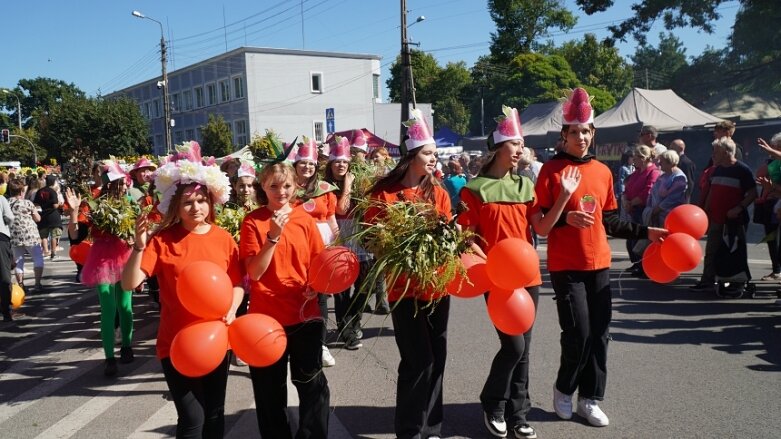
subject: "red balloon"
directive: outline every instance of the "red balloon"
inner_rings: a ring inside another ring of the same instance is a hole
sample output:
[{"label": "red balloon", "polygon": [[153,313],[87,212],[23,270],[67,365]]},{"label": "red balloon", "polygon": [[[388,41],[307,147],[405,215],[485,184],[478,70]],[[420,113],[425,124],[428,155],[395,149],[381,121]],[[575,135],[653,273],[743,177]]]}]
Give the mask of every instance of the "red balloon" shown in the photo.
[{"label": "red balloon", "polygon": [[274,364],[281,358],[285,351],[287,343],[286,334],[283,327],[273,318],[265,314],[251,313],[237,318],[228,328],[228,334],[230,345],[237,356],[250,365],[256,367],[265,367]]},{"label": "red balloon", "polygon": [[702,249],[698,241],[690,235],[681,232],[668,235],[661,244],[661,255],[663,260],[668,267],[679,272],[687,272],[693,270],[702,259]]},{"label": "red balloon", "polygon": [[177,296],[184,307],[192,314],[208,320],[219,319],[226,315],[231,306],[233,298],[233,284],[225,269],[210,261],[197,261],[189,264],[180,273],[177,280]]},{"label": "red balloon", "polygon": [[360,265],[356,255],[346,247],[342,246],[327,247],[311,261],[309,273],[309,284],[313,290],[321,293],[330,294],[336,294],[346,290],[356,281],[360,269]]},{"label": "red balloon", "polygon": [[532,326],[535,320],[535,308],[533,300],[527,291],[523,288],[519,288],[513,291],[494,288],[489,294],[487,304],[488,314],[496,328],[502,332],[509,335],[520,335],[526,333]]},{"label": "red balloon", "polygon": [[702,209],[695,205],[689,204],[683,204],[673,209],[666,217],[664,226],[671,233],[684,233],[691,236],[695,239],[700,239],[706,232],[708,228],[708,219],[706,214]]},{"label": "red balloon", "polygon": [[77,264],[84,265],[87,259],[88,254],[91,249],[92,243],[85,240],[76,245],[70,247],[69,254],[70,258]]},{"label": "red balloon", "polygon": [[488,291],[493,285],[487,273],[485,260],[478,256],[472,253],[465,253],[460,256],[461,263],[466,271],[466,276],[461,276],[457,273],[455,278],[445,288],[448,293],[461,298],[471,298],[479,296]]},{"label": "red balloon", "polygon": [[492,282],[500,288],[511,291],[525,286],[535,279],[540,272],[538,254],[531,244],[520,238],[507,238],[497,243],[487,254],[487,273]]},{"label": "red balloon", "polygon": [[189,377],[198,377],[203,376],[215,370],[224,359],[228,346],[228,330],[224,322],[218,320],[197,322],[187,326],[178,332],[171,343],[170,356],[173,366],[182,374]]},{"label": "red balloon", "polygon": [[669,283],[676,279],[681,274],[666,265],[662,257],[661,245],[656,242],[652,242],[646,249],[643,255],[642,262],[642,266],[645,273],[652,281],[659,283]]}]

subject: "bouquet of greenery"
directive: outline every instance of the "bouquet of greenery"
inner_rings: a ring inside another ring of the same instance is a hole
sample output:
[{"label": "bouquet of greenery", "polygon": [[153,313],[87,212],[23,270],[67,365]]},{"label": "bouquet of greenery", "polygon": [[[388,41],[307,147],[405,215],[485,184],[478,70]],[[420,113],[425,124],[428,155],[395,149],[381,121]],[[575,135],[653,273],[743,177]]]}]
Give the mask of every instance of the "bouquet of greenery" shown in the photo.
[{"label": "bouquet of greenery", "polygon": [[365,196],[366,192],[374,183],[381,174],[380,169],[372,161],[353,159],[350,163],[350,172],[354,175],[355,179],[353,183],[353,191],[359,199]]},{"label": "bouquet of greenery", "polygon": [[109,197],[104,195],[97,198],[88,198],[87,202],[89,206],[89,217],[91,222],[94,227],[104,232],[115,236],[127,242],[131,242],[135,236],[135,226],[137,217],[141,214],[141,208],[127,197]]},{"label": "bouquet of greenery", "polygon": [[246,208],[238,206],[215,205],[215,219],[216,225],[229,232],[236,242],[238,243],[240,239],[240,231],[242,222],[248,211]]},{"label": "bouquet of greenery", "polygon": [[[435,208],[430,204],[405,202],[387,203],[376,200],[365,200],[359,207],[359,212],[364,212],[368,209],[379,208],[382,214],[376,218],[374,223],[362,223],[359,231],[344,240],[358,239],[367,250],[375,254],[376,262],[367,274],[365,281],[360,287],[360,291],[369,290],[383,276],[389,285],[395,285],[399,281],[404,283],[404,297],[410,297],[412,288],[429,293],[435,298],[444,296],[447,285],[459,276],[464,277],[465,271],[459,256],[468,250],[473,234],[459,231],[454,220],[450,221],[436,212]],[[433,306],[438,299],[432,299],[428,306]]]}]

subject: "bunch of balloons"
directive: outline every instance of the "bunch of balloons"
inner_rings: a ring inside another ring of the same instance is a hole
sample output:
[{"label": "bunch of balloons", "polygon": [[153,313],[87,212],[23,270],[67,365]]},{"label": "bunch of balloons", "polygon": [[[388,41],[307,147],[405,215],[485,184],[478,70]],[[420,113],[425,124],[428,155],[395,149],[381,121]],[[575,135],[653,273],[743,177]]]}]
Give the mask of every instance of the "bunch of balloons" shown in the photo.
[{"label": "bunch of balloons", "polygon": [[652,280],[658,283],[669,283],[676,279],[681,273],[693,270],[702,258],[702,249],[698,241],[706,232],[708,227],[708,221],[706,213],[699,207],[689,204],[684,204],[673,209],[668,215],[665,221],[665,227],[670,233],[661,244],[653,243],[645,250],[642,261],[643,268],[647,276]]},{"label": "bunch of balloons", "polygon": [[345,246],[332,246],[325,249],[314,258],[310,263],[309,280],[309,284],[312,289],[317,292],[327,294],[335,294],[340,293],[348,289],[356,280],[359,274],[360,266],[357,256]]},{"label": "bunch of balloons", "polygon": [[464,277],[457,276],[447,287],[448,293],[456,297],[467,298],[475,297],[489,291],[487,306],[489,316],[496,327],[504,333],[511,335],[519,335],[528,331],[534,323],[535,315],[535,307],[530,295],[524,288],[536,278],[539,272],[539,258],[535,249],[525,240],[518,238],[508,238],[499,242],[489,251],[485,260],[473,254],[462,254],[461,261],[466,273]]},{"label": "bunch of balloons", "polygon": [[269,316],[261,314],[249,314],[239,317],[228,327],[221,319],[229,312],[233,299],[233,286],[230,278],[225,271],[216,264],[208,261],[197,261],[186,266],[179,275],[177,287],[177,297],[186,310],[203,320],[191,324],[179,331],[172,341],[170,355],[172,363],[179,372],[188,377],[201,377],[211,372],[221,364],[228,349],[232,348],[241,359],[254,367],[263,367],[273,364],[280,359],[286,349],[286,338],[284,330],[278,322]]}]

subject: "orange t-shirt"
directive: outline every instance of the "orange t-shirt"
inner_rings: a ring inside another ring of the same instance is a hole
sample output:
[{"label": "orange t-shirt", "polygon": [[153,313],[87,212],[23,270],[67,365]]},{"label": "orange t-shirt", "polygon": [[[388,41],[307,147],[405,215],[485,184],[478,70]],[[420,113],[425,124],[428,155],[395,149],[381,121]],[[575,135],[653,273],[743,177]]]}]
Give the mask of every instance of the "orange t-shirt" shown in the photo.
[{"label": "orange t-shirt", "polygon": [[[401,274],[394,285],[389,288],[388,297],[389,302],[395,302],[401,299],[403,295],[408,298],[413,296],[419,300],[428,301],[436,299],[443,295],[435,295],[431,290],[421,291],[416,291],[416,285],[412,282],[404,294],[407,277]],[[398,194],[402,192],[404,200],[415,201],[421,201],[420,194],[417,189],[407,188],[399,184],[385,190],[377,191],[371,194],[371,199],[382,201],[389,204],[402,201]],[[450,198],[446,190],[439,186],[434,186],[434,198],[436,211],[441,215],[445,216],[448,220],[452,219]],[[382,213],[379,207],[372,207],[367,210],[365,217],[366,221],[373,222],[382,217]]]},{"label": "orange t-shirt", "polygon": [[335,215],[337,200],[335,192],[329,192],[315,198],[311,198],[305,202],[301,202],[298,198],[294,206],[299,207],[315,219],[316,222],[326,222],[327,218]]},{"label": "orange t-shirt", "polygon": [[[483,250],[487,254],[494,245],[505,238],[521,238],[531,244],[533,240],[527,217],[539,211],[536,199],[525,203],[484,202],[471,190],[466,187],[460,191],[461,201],[466,204],[467,210],[458,215],[457,223],[465,227],[476,227],[476,233],[484,239],[475,241]],[[527,286],[538,286],[542,284],[541,276],[538,270],[537,276]]]},{"label": "orange t-shirt", "polygon": [[157,276],[160,286],[161,313],[157,339],[157,357],[161,359],[168,357],[171,343],[175,335],[186,326],[203,319],[192,314],[184,308],[177,296],[177,281],[180,272],[192,262],[201,261],[209,261],[215,263],[227,272],[234,286],[242,286],[243,271],[240,264],[238,247],[229,233],[213,224],[206,234],[191,233],[178,224],[159,232],[151,238],[142,256],[141,269],[148,277]]},{"label": "orange t-shirt", "polygon": [[595,223],[589,228],[578,228],[568,225],[554,226],[548,236],[548,271],[588,271],[609,268],[611,261],[611,252],[602,220],[602,212],[618,209],[614,195],[612,174],[609,168],[595,159],[583,163],[570,160],[565,157],[555,157],[543,165],[537,180],[535,190],[538,197],[540,208],[547,209],[552,207],[561,190],[561,173],[568,166],[578,167],[582,176],[578,189],[572,195],[564,208],[564,212],[580,210],[580,199],[587,194],[595,197],[597,208],[593,214]]},{"label": "orange t-shirt", "polygon": [[[311,260],[324,249],[323,241],[313,218],[299,208],[291,210],[288,223],[284,226],[279,243],[274,246],[274,254],[268,267],[258,281],[250,281],[250,299],[249,312],[262,313],[271,316],[284,326],[288,326],[321,317],[315,293],[308,294],[308,276]],[[260,253],[269,231],[272,212],[266,207],[261,207],[248,214],[242,222],[240,244],[240,258],[246,265],[246,259]]]}]

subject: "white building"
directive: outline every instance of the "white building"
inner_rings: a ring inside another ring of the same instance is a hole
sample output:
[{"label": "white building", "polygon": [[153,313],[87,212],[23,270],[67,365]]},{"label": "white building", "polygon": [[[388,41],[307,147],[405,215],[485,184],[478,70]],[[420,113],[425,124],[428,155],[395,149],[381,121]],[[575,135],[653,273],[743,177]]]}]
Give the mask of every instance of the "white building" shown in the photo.
[{"label": "white building", "polygon": [[[375,55],[353,54],[283,49],[241,47],[187,67],[168,73],[171,116],[173,121],[172,138],[174,144],[193,139],[201,141],[200,127],[206,124],[210,114],[221,115],[231,127],[235,146],[247,145],[255,133],[262,135],[266,129],[273,129],[285,140],[291,140],[296,136],[307,135],[321,142],[327,136],[326,109],[333,109],[335,131],[365,127],[372,129],[375,125],[374,104],[381,101],[380,74],[380,57]],[[161,91],[157,85],[160,77],[152,79],[116,92],[111,96],[126,95],[138,102],[142,113],[149,120],[151,139],[156,155],[165,154],[164,118]]]}]

